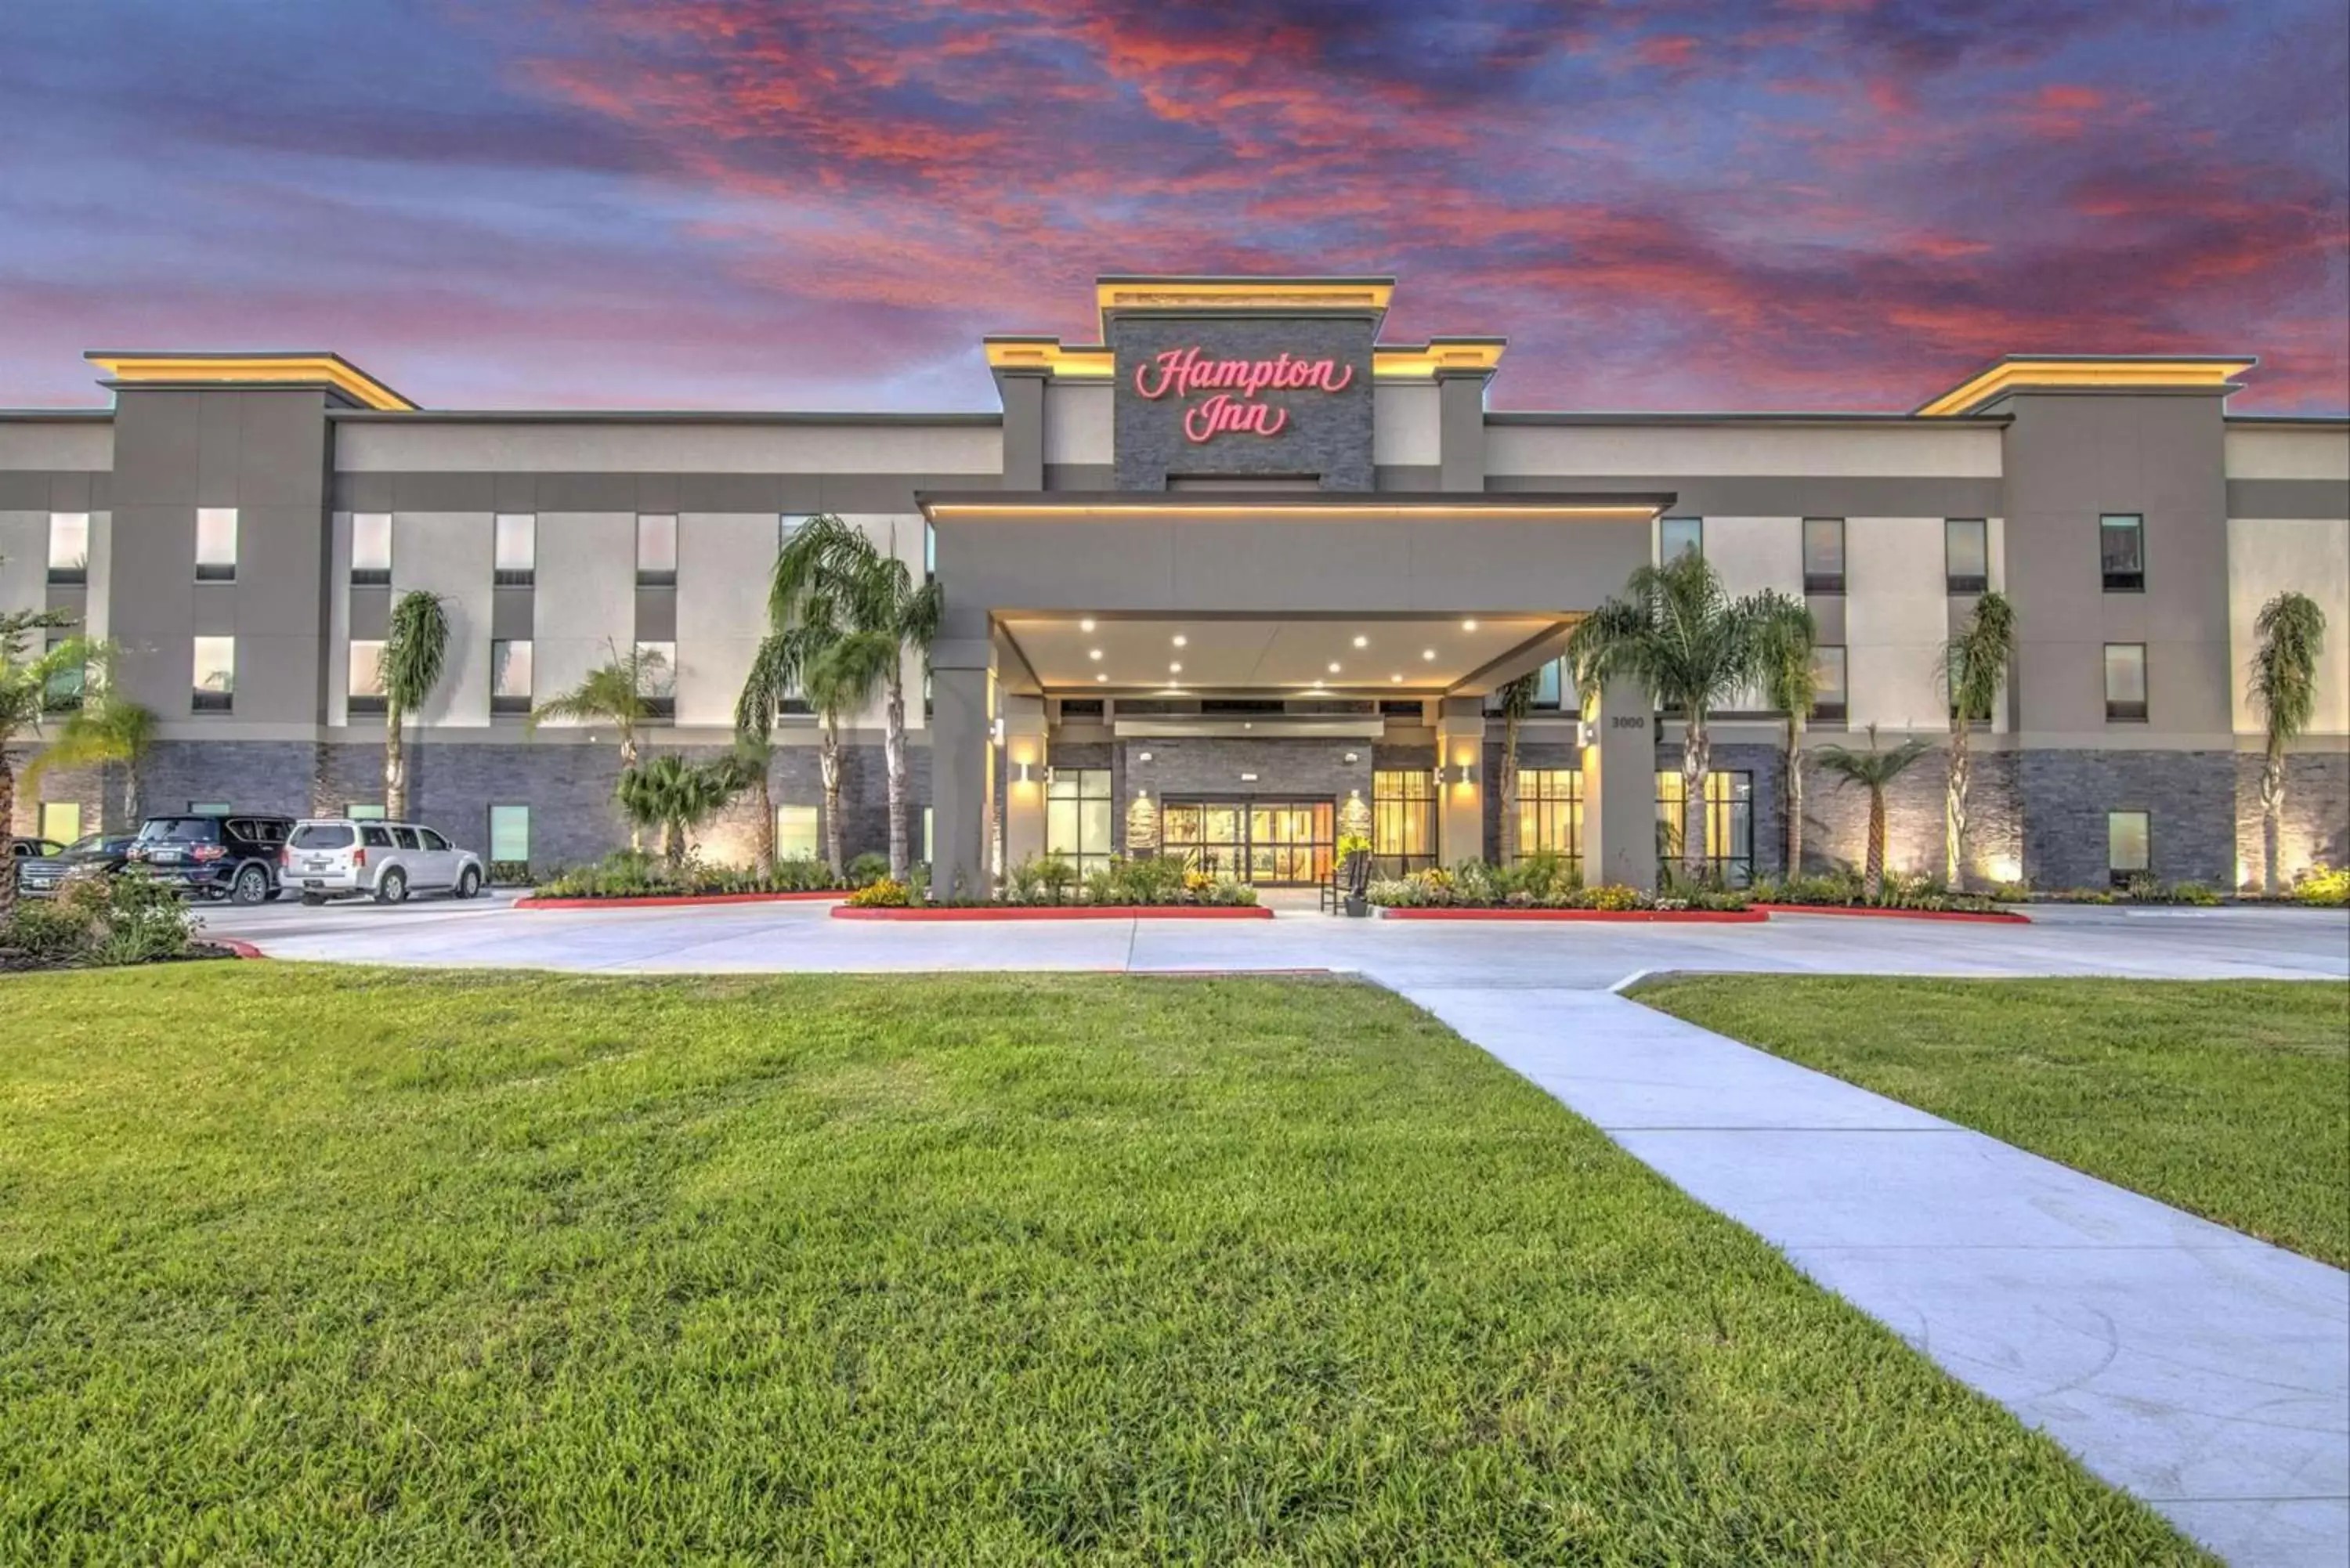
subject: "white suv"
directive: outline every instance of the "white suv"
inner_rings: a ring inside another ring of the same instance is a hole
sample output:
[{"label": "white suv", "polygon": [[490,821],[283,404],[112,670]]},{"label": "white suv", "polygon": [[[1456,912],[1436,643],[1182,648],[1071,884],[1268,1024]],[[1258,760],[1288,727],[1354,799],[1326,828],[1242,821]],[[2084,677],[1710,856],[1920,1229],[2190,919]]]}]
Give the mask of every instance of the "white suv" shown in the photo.
[{"label": "white suv", "polygon": [[337,897],[370,896],[379,903],[398,904],[412,892],[444,891],[459,898],[475,898],[486,880],[483,862],[476,853],[456,847],[432,828],[406,823],[346,818],[303,819],[296,824],[280,856],[280,882],[298,891],[302,904],[314,906]]}]

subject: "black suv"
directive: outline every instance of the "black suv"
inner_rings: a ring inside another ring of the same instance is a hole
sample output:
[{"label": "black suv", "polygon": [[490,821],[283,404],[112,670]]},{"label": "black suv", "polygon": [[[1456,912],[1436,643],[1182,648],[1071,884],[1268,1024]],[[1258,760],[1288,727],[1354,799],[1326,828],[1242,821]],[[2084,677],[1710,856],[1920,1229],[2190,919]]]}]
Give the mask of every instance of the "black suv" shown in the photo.
[{"label": "black suv", "polygon": [[129,864],[144,867],[158,879],[190,895],[250,905],[279,898],[278,859],[296,820],[285,815],[245,814],[161,815],[146,819],[129,851]]}]

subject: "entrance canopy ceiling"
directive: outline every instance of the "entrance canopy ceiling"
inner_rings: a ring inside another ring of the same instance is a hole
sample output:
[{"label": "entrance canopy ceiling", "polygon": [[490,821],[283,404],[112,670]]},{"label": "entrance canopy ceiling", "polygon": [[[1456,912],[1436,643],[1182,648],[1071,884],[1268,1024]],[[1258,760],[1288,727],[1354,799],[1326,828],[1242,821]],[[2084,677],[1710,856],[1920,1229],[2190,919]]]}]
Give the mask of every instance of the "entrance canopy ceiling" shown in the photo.
[{"label": "entrance canopy ceiling", "polygon": [[1505,666],[1504,680],[1552,652],[1567,627],[1565,620],[1523,617],[1470,618],[1155,618],[1014,615],[998,623],[1042,688],[1061,692],[1305,695],[1311,693],[1425,696],[1444,693]]}]

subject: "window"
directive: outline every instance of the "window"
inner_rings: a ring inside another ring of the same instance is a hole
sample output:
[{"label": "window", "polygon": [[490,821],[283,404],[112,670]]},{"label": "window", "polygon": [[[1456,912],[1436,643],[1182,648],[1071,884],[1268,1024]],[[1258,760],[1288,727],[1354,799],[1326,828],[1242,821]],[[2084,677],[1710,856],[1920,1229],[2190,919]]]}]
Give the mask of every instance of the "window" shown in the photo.
[{"label": "window", "polygon": [[416,831],[423,850],[432,853],[444,853],[452,848],[445,838],[429,827],[419,827]]},{"label": "window", "polygon": [[1702,519],[1694,517],[1667,517],[1659,521],[1659,561],[1669,561],[1685,553],[1702,554]]},{"label": "window", "polygon": [[1082,877],[1107,866],[1112,852],[1113,815],[1110,770],[1104,768],[1055,768],[1046,785],[1046,848],[1071,863]]},{"label": "window", "polygon": [[234,581],[236,576],[238,541],[238,514],[235,509],[201,508],[197,511],[196,580],[201,581]]},{"label": "window", "polygon": [[2106,514],[2100,520],[2100,553],[2105,592],[2143,592],[2144,587],[2143,523],[2139,514]]},{"label": "window", "polygon": [[534,514],[498,514],[494,520],[494,586],[529,587],[535,582],[536,540],[536,518]]},{"label": "window", "polygon": [[1946,568],[1946,592],[1954,595],[1978,595],[1988,590],[1988,548],[1986,519],[1947,519],[1945,524]]},{"label": "window", "polygon": [[513,714],[527,713],[532,707],[534,644],[530,639],[494,640],[491,647],[491,712]]},{"label": "window", "polygon": [[2104,649],[2104,675],[2106,721],[2111,722],[2144,722],[2148,717],[2146,652],[2144,644],[2106,644]]},{"label": "window", "polygon": [[[370,824],[361,828],[362,848],[389,848],[394,846],[390,831],[388,827]],[[377,816],[381,815],[379,810]]]},{"label": "window", "polygon": [[37,836],[63,845],[73,845],[81,836],[81,806],[78,802],[42,802],[38,807]]},{"label": "window", "polygon": [[1399,875],[1409,870],[1431,867],[1437,863],[1434,827],[1434,784],[1429,768],[1375,770],[1373,775],[1373,853],[1377,868],[1383,875]]},{"label": "window", "polygon": [[1582,774],[1579,769],[1521,769],[1518,778],[1517,824],[1517,849],[1520,857],[1543,852],[1559,855],[1579,871],[1581,864],[1580,842],[1583,819]]},{"label": "window", "polygon": [[1567,688],[1563,679],[1564,659],[1553,659],[1543,665],[1539,670],[1533,705],[1536,710],[1559,711],[1564,705],[1564,694]]},{"label": "window", "polygon": [[934,522],[925,519],[925,568],[926,577],[934,577],[936,574],[936,531]]},{"label": "window", "polygon": [[1080,719],[1100,720],[1105,716],[1104,700],[1097,699],[1063,699],[1059,705],[1060,718],[1065,722]]},{"label": "window", "polygon": [[1814,703],[1812,717],[1815,722],[1830,724],[1844,724],[1848,719],[1847,650],[1843,645],[1822,645],[1814,647],[1813,670],[1815,681]]},{"label": "window", "polygon": [[[1704,826],[1704,860],[1709,871],[1731,886],[1742,886],[1752,878],[1752,773],[1716,770],[1708,774],[1705,783]],[[1660,860],[1669,860],[1677,871],[1681,864],[1682,807],[1685,782],[1678,770],[1657,774],[1658,816],[1658,851]]]},{"label": "window", "polygon": [[820,822],[818,807],[799,805],[778,805],[775,812],[775,854],[779,859],[818,859],[821,855],[819,844]]},{"label": "window", "polygon": [[502,868],[510,867],[518,872],[526,868],[530,861],[530,810],[526,805],[492,805],[488,813],[488,853],[494,875],[507,875]]},{"label": "window", "polygon": [[922,811],[921,825],[922,861],[927,865],[934,860],[933,836],[934,819],[932,807],[925,806]]},{"label": "window", "polygon": [[[79,709],[83,701],[88,671],[85,665],[72,664],[57,670],[49,676],[44,690],[43,703],[45,711],[62,712]],[[72,633],[63,629],[51,629],[46,640],[47,649],[53,652],[71,640]]]},{"label": "window", "polygon": [[193,640],[192,711],[199,712],[231,712],[235,683],[235,648],[234,637],[196,637]]},{"label": "window", "polygon": [[637,582],[639,587],[663,587],[675,586],[678,556],[677,520],[674,514],[639,514],[637,523]]},{"label": "window", "polygon": [[380,803],[348,802],[344,805],[343,815],[355,821],[380,821],[387,815],[386,807]]},{"label": "window", "polygon": [[672,641],[641,642],[635,644],[639,661],[639,672],[650,718],[673,719],[675,711],[676,645]]},{"label": "window", "polygon": [[1845,520],[1840,518],[1806,518],[1803,520],[1802,545],[1804,591],[1808,594],[1843,594],[1846,590]]},{"label": "window", "polygon": [[86,583],[89,541],[89,515],[83,513],[62,513],[50,514],[47,580],[51,584],[76,585]]},{"label": "window", "polygon": [[418,851],[421,846],[416,828],[405,826],[393,826],[389,829],[398,848]]},{"label": "window", "polygon": [[380,586],[391,583],[392,521],[388,513],[353,514],[350,583],[355,586]]},{"label": "window", "polygon": [[[188,815],[199,817],[225,817],[233,808],[227,803],[191,801]],[[188,839],[203,836],[192,831],[185,833],[176,833],[167,832],[160,836]],[[147,836],[142,827],[141,836]]]},{"label": "window", "polygon": [[290,848],[305,850],[330,850],[350,848],[356,844],[357,835],[353,828],[338,824],[317,823],[297,826],[287,841]]},{"label": "window", "polygon": [[2116,811],[2108,813],[2108,865],[2111,883],[2120,887],[2133,878],[2150,873],[2150,815],[2144,811]]},{"label": "window", "polygon": [[349,645],[348,671],[347,685],[348,711],[352,715],[382,714],[388,710],[382,679],[381,663],[385,644],[382,640],[353,639]]}]

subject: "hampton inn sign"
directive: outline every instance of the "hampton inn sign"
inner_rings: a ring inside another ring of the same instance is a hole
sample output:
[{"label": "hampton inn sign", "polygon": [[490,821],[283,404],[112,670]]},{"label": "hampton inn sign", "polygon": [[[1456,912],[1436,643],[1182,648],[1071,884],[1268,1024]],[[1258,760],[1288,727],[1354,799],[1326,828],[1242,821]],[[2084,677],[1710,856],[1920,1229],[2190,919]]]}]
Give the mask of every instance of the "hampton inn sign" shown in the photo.
[{"label": "hampton inn sign", "polygon": [[1353,383],[1357,367],[1326,358],[1294,357],[1285,351],[1270,359],[1214,358],[1194,345],[1162,351],[1136,368],[1133,379],[1136,393],[1154,402],[1171,394],[1187,401],[1201,392],[1209,395],[1185,408],[1182,420],[1183,434],[1193,444],[1205,444],[1222,433],[1249,433],[1269,438],[1287,426],[1288,407],[1256,400],[1263,390],[1312,390],[1335,395]]}]

